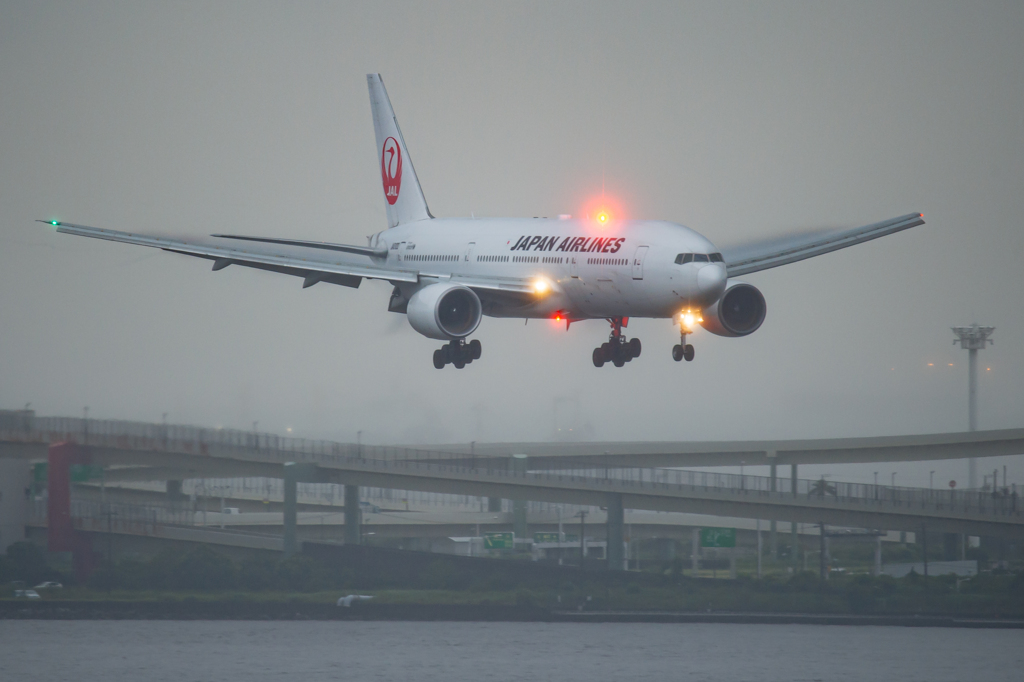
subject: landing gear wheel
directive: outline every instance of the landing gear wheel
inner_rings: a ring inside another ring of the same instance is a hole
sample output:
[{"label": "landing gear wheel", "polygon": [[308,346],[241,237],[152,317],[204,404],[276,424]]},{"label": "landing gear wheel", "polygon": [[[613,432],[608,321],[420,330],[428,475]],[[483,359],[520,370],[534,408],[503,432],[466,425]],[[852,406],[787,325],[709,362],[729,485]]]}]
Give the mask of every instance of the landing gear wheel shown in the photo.
[{"label": "landing gear wheel", "polygon": [[454,339],[440,348],[434,351],[433,362],[435,368],[442,369],[449,363],[453,364],[457,369],[461,369],[481,357],[482,348],[480,341],[474,340],[467,343],[464,339]]},{"label": "landing gear wheel", "polygon": [[620,357],[617,357],[613,359],[613,364],[617,367],[623,367],[626,361],[626,360]]},{"label": "landing gear wheel", "polygon": [[686,344],[682,351],[684,359],[688,362],[692,361],[694,359],[695,353],[694,347],[690,344]]},{"label": "landing gear wheel", "polygon": [[607,342],[601,345],[599,349],[601,351],[602,357],[604,362],[611,362],[614,356],[614,348],[611,343]]},{"label": "landing gear wheel", "polygon": [[642,347],[641,342],[638,338],[632,338],[628,343],[628,347],[632,358],[638,358],[641,354]]},{"label": "landing gear wheel", "polygon": [[592,356],[593,363],[595,367],[599,368],[603,366],[605,362],[604,352],[602,347],[594,349]]},{"label": "landing gear wheel", "polygon": [[676,344],[672,349],[672,357],[674,361],[678,362],[682,360],[684,356],[684,349],[682,345]]}]

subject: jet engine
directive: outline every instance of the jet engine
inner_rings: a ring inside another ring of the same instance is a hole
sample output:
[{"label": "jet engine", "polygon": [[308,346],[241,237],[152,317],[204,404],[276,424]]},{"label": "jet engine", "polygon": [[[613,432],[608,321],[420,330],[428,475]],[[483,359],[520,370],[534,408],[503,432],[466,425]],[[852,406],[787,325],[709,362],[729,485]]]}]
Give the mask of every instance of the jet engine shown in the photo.
[{"label": "jet engine", "polygon": [[728,281],[723,294],[715,304],[703,310],[701,326],[711,333],[726,337],[741,337],[751,334],[760,327],[766,317],[766,300],[758,289],[744,282]]},{"label": "jet engine", "polygon": [[416,331],[430,338],[442,340],[462,339],[473,333],[480,323],[482,316],[481,302],[475,292],[462,285],[447,283],[437,283],[424,287],[413,294],[408,303],[407,312],[408,321]]}]

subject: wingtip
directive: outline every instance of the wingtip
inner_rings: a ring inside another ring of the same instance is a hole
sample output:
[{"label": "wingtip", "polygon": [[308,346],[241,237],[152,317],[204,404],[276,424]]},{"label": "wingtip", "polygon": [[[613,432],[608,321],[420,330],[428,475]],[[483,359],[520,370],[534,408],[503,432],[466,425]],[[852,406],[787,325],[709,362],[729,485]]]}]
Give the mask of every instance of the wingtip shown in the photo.
[{"label": "wingtip", "polygon": [[52,226],[57,226],[57,227],[61,226],[61,222],[53,220],[46,220],[38,219],[34,221]]}]

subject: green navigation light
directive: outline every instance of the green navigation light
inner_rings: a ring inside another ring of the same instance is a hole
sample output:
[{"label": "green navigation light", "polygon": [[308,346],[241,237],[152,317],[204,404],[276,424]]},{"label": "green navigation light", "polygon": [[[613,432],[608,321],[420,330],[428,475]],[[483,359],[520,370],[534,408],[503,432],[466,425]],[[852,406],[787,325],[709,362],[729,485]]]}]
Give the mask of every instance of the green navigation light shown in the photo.
[{"label": "green navigation light", "polygon": [[54,221],[50,221],[52,225],[57,226],[59,225],[59,221],[53,220]]}]

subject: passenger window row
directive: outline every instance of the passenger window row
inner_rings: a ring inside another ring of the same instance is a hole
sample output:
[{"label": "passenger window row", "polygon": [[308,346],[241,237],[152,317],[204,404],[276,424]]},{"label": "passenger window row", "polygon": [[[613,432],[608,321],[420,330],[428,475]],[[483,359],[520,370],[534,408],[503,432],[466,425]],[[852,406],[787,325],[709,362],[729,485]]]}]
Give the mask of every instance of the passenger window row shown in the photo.
[{"label": "passenger window row", "polygon": [[459,257],[455,255],[438,255],[416,254],[407,254],[405,257],[406,260],[430,262],[452,262],[458,260]]},{"label": "passenger window row", "polygon": [[533,256],[517,256],[513,258],[513,262],[524,263],[534,263],[539,262],[539,257]]},{"label": "passenger window row", "polygon": [[704,254],[684,253],[682,254],[678,254],[675,260],[675,264],[684,264],[692,262],[702,263],[713,262],[725,262],[721,253]]},{"label": "passenger window row", "polygon": [[628,264],[628,259],[616,258],[588,258],[586,263],[597,265],[624,265]]},{"label": "passenger window row", "polygon": [[508,262],[509,256],[499,255],[493,255],[491,256],[477,256],[477,262]]}]

